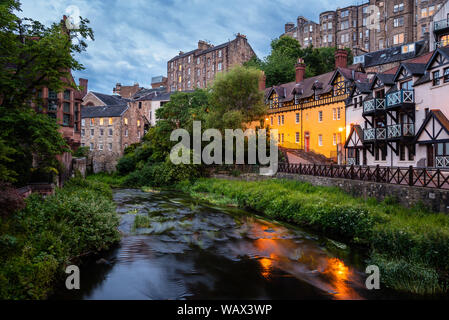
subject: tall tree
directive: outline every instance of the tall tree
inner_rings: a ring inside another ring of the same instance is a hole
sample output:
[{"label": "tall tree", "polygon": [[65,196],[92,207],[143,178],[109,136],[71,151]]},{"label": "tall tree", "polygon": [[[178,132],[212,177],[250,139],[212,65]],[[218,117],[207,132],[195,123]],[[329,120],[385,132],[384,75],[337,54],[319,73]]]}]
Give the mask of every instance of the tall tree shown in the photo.
[{"label": "tall tree", "polygon": [[68,85],[77,87],[71,80],[70,70],[82,70],[83,66],[74,58],[74,54],[83,52],[87,46],[86,39],[94,39],[92,29],[88,27],[89,20],[80,17],[79,23],[68,31],[66,23],[55,23],[47,27],[37,21],[27,18],[18,18],[17,13],[21,11],[20,1],[15,0],[1,0],[0,5],[0,129],[0,169],[5,172],[0,179],[19,183],[25,183],[36,169],[41,169],[46,172],[55,171],[58,167],[54,156],[69,150],[65,142],[58,130],[57,124],[44,114],[36,114],[30,107],[31,101],[38,105],[43,103],[35,92],[44,86],[58,92]]}]

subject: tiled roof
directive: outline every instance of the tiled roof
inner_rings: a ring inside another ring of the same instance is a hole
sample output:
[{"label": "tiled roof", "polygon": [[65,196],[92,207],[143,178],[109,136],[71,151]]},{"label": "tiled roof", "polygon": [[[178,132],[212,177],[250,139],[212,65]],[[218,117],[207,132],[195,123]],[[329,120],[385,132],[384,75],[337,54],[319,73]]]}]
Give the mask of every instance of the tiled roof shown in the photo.
[{"label": "tiled roof", "polygon": [[120,117],[128,108],[128,104],[123,104],[125,105],[110,105],[106,106],[86,107],[82,107],[81,112],[81,118],[100,118],[105,117],[103,118],[112,117]]},{"label": "tiled roof", "polygon": [[158,87],[160,88],[148,89],[144,88],[138,91],[132,98],[133,100],[140,101],[148,101],[153,99],[153,97],[164,93],[166,92],[166,88],[164,87]]},{"label": "tiled roof", "polygon": [[365,67],[369,67],[400,61],[411,59],[422,54],[422,52],[425,48],[425,41],[423,40],[415,43],[415,50],[407,53],[402,53],[402,45],[378,51],[365,54]]}]

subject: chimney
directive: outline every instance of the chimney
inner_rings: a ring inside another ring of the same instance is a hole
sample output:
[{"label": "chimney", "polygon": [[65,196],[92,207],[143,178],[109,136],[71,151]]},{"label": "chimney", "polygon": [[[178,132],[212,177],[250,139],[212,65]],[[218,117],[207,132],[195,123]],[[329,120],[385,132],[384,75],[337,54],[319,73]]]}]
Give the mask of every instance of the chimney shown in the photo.
[{"label": "chimney", "polygon": [[337,49],[335,53],[335,67],[336,69],[341,68],[347,68],[347,64],[348,54],[346,50],[342,49]]},{"label": "chimney", "polygon": [[79,86],[82,87],[81,90],[83,98],[87,94],[88,90],[88,79],[80,78],[79,81]]},{"label": "chimney", "polygon": [[299,83],[303,81],[305,76],[305,72],[306,66],[303,59],[301,58],[299,58],[297,63],[296,66],[296,83]]},{"label": "chimney", "polygon": [[262,70],[262,75],[259,80],[259,89],[260,91],[264,91],[266,87],[266,76],[264,72]]},{"label": "chimney", "polygon": [[207,49],[211,47],[212,46],[205,41],[201,40],[198,43],[198,49],[202,51]]},{"label": "chimney", "polygon": [[291,22],[289,22],[285,24],[285,33],[286,33],[291,29],[295,27],[295,24]]}]

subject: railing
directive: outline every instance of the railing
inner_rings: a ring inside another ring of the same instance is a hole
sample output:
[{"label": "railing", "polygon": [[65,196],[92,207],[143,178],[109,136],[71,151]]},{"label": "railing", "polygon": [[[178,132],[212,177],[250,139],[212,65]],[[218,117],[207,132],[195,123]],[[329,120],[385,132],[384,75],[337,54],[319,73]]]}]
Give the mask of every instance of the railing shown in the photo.
[{"label": "railing", "polygon": [[439,168],[449,168],[449,156],[438,156],[434,159],[436,159],[436,167]]},{"label": "railing", "polygon": [[405,137],[412,137],[415,135],[414,124],[412,123],[406,123],[404,124],[400,124],[392,125],[388,126],[387,135],[389,140],[390,139]]},{"label": "railing", "polygon": [[[418,168],[410,167],[406,168],[400,167],[384,167],[376,166],[377,167],[347,165],[349,166],[301,164],[289,164],[283,163],[279,165],[278,172],[283,173],[319,176],[323,177],[336,178],[375,182],[409,186],[434,188],[445,189],[449,189],[449,170],[442,170],[439,168]],[[449,166],[449,157],[446,158],[447,163]]]},{"label": "railing", "polygon": [[449,28],[449,19],[446,19],[442,20],[434,22],[434,31],[438,31],[444,29]]},{"label": "railing", "polygon": [[356,165],[356,159],[354,158],[348,158],[347,160],[347,164],[350,165]]},{"label": "railing", "polygon": [[385,128],[371,128],[369,129],[364,129],[364,139],[365,141],[380,140],[385,140],[387,137],[387,129]]},{"label": "railing", "polygon": [[367,113],[378,110],[385,110],[385,99],[383,99],[373,98],[373,99],[366,101],[363,104],[364,109],[364,113]]},{"label": "railing", "polygon": [[414,103],[414,90],[406,90],[403,89],[387,94],[386,99],[386,108],[390,108],[404,103]]}]

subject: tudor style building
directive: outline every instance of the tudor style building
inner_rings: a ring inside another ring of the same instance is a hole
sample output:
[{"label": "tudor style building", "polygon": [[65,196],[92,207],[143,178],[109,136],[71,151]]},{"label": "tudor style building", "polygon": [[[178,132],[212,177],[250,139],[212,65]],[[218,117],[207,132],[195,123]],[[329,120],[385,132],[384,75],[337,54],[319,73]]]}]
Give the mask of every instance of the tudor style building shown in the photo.
[{"label": "tudor style building", "polygon": [[268,117],[268,128],[278,130],[278,142],[281,147],[291,149],[301,149],[307,152],[311,151],[336,160],[341,157],[344,140],[346,135],[345,118],[345,101],[354,82],[366,80],[366,75],[358,70],[357,66],[347,67],[347,52],[343,50],[336,50],[336,71],[305,79],[304,80],[305,67],[301,59],[296,66],[296,80],[297,81],[265,89],[265,95],[266,101],[269,106]]},{"label": "tudor style building", "polygon": [[432,167],[445,168],[449,167],[449,108],[449,47],[444,47],[423,56],[404,62],[398,67],[383,73],[377,74],[368,82],[358,83],[353,89],[346,104],[346,116],[347,124],[351,129],[345,145],[347,152],[347,165],[373,165],[403,167],[413,166],[418,167]]}]

